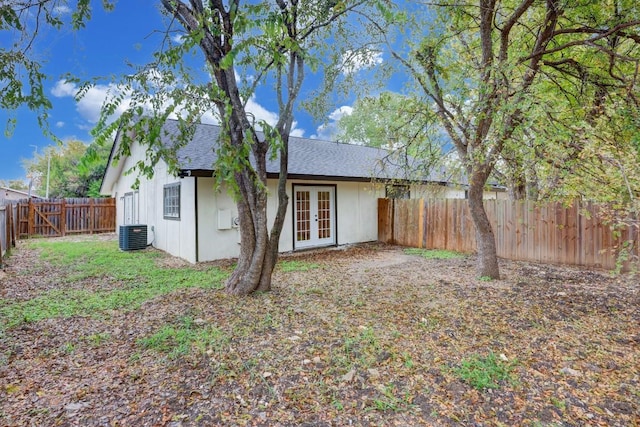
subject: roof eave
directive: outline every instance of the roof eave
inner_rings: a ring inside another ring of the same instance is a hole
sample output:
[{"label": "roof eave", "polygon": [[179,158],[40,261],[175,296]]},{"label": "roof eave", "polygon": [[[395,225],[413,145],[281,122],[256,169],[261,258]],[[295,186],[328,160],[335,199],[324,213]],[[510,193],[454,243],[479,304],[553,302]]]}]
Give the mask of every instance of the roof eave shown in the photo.
[{"label": "roof eave", "polygon": [[114,186],[119,176],[121,175],[125,159],[121,158],[116,161],[114,158],[119,148],[121,139],[120,137],[122,129],[122,124],[118,129],[112,146],[106,168],[103,174],[100,190],[100,194],[111,195]]}]

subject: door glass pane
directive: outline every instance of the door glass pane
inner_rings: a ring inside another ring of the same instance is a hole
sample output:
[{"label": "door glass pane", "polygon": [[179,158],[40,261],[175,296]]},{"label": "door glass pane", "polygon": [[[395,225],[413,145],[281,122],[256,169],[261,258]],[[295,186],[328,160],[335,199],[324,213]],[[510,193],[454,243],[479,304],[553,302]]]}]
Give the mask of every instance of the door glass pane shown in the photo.
[{"label": "door glass pane", "polygon": [[310,191],[296,191],[296,241],[307,241],[311,239],[311,234],[310,195]]},{"label": "door glass pane", "polygon": [[318,235],[319,239],[331,238],[331,216],[330,195],[330,191],[318,191],[317,202]]}]

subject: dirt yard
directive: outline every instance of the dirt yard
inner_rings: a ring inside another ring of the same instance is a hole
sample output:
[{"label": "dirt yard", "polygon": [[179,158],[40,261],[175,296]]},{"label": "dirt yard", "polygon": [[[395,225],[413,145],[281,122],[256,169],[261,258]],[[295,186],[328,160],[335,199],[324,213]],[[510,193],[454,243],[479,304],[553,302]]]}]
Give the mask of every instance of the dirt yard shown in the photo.
[{"label": "dirt yard", "polygon": [[[631,275],[614,276],[606,272],[501,260],[503,280],[484,281],[474,278],[474,256],[438,260],[405,254],[401,248],[375,244],[285,256],[289,268],[279,267],[274,276],[274,291],[242,299],[227,296],[221,289],[183,288],[146,300],[138,307],[132,305],[85,315],[59,316],[7,326],[0,321],[0,426],[415,426],[640,426],[640,279]],[[76,281],[69,271],[40,257],[39,252],[21,243],[0,275],[0,314],[19,303],[39,301],[38,297],[70,289],[109,292],[123,285],[105,272]],[[493,388],[476,388],[460,369],[468,361],[495,357],[496,366],[508,369],[509,377],[496,382]],[[194,268],[180,261],[158,253],[157,268]],[[228,272],[229,263],[219,263],[220,268]],[[169,338],[162,342],[159,330]],[[212,268],[213,263],[195,269]]]}]

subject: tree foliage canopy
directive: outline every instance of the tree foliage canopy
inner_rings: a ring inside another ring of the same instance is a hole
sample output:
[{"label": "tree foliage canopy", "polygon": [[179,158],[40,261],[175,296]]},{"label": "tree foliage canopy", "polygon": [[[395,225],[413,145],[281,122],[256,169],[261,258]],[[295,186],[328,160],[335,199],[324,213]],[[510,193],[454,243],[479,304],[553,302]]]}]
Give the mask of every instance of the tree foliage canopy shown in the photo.
[{"label": "tree foliage canopy", "polygon": [[[426,110],[433,106],[442,126],[454,145],[468,176],[471,213],[475,223],[479,254],[479,272],[480,276],[499,277],[499,272],[493,234],[482,204],[482,189],[490,176],[500,164],[513,176],[522,174],[521,165],[529,161],[531,154],[545,152],[538,149],[554,146],[571,158],[571,144],[575,144],[583,125],[597,122],[598,110],[605,101],[620,105],[615,99],[625,99],[637,107],[637,79],[640,54],[640,12],[635,1],[627,0],[612,2],[591,1],[576,3],[551,0],[478,0],[467,4],[447,0],[427,6],[431,24],[424,30],[424,19],[412,31],[424,34],[403,53],[393,49],[394,55],[412,75],[419,91],[427,97]],[[570,104],[585,105],[585,98],[592,109],[570,108]],[[555,133],[558,128],[544,123],[559,123],[565,132]]]},{"label": "tree foliage canopy", "polygon": [[100,186],[109,156],[110,147],[93,143],[89,145],[77,140],[67,140],[62,145],[46,147],[43,153],[35,154],[34,158],[23,161],[25,169],[33,184],[33,192],[41,197],[46,195],[48,180],[49,198],[100,197]]}]

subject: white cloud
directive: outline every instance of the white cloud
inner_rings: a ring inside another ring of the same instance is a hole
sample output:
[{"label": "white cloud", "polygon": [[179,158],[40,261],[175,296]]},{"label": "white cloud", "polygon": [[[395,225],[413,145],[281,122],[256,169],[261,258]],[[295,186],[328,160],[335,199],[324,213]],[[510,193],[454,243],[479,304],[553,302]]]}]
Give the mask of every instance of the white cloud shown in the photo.
[{"label": "white cloud", "polygon": [[[105,85],[96,85],[87,90],[85,94],[77,101],[76,109],[82,118],[88,123],[79,127],[83,129],[90,129],[98,120],[105,100],[111,97],[119,95],[124,95],[122,101],[114,115],[114,119],[116,118],[128,108],[130,104],[130,98],[118,85],[112,84]],[[256,101],[256,97],[254,96],[248,100],[246,107],[247,112],[251,114],[253,120],[257,125],[260,121],[264,121],[270,125],[275,125],[278,119],[277,113],[270,111]],[[60,80],[56,84],[50,92],[56,97],[75,97],[79,89],[75,84]],[[215,124],[219,124],[219,119],[213,111],[203,114],[202,120],[204,123]],[[303,136],[304,130],[296,128],[295,121],[293,127],[291,134],[297,136]],[[178,108],[170,117],[175,119],[182,112]],[[156,77],[153,73],[149,76],[152,80]]]},{"label": "white cloud", "polygon": [[184,38],[185,38],[184,34],[180,33],[172,36],[171,39],[172,41],[178,44],[183,44],[184,42]]},{"label": "white cloud", "polygon": [[298,137],[304,137],[304,133],[305,133],[304,129],[296,128],[297,122],[294,121],[292,130],[290,134],[291,136]]},{"label": "white cloud", "polygon": [[175,76],[169,73],[164,73],[156,69],[149,69],[144,72],[144,78],[151,88],[157,89],[168,90],[175,88],[178,82],[175,77]]},{"label": "white cloud", "polygon": [[[92,124],[97,123],[104,102],[108,97],[122,93],[121,88],[113,83],[106,85],[96,85],[88,89],[82,97],[77,101],[76,108],[77,111],[83,119]],[[75,84],[60,80],[56,84],[51,92],[55,97],[63,98],[64,97],[75,97],[79,89]],[[124,100],[120,105],[116,113],[116,116],[126,110],[130,102],[126,96]]]},{"label": "white cloud", "polygon": [[[251,99],[247,105],[247,110],[252,114],[256,124],[261,120],[265,120],[269,125],[275,125],[277,121],[277,115],[274,113],[267,110]],[[206,112],[201,119],[202,122],[208,124],[218,125],[220,122],[217,115],[212,112]],[[290,135],[296,137],[303,137],[306,130],[297,127],[297,122],[294,120],[290,134]],[[256,129],[261,130],[260,126],[258,124]]]},{"label": "white cloud", "polygon": [[335,121],[339,121],[342,117],[353,114],[353,108],[350,106],[342,106],[340,107],[329,114],[329,119]]},{"label": "white cloud", "polygon": [[61,128],[65,126],[65,122],[63,121],[57,121],[55,124],[55,125],[57,128]]},{"label": "white cloud", "polygon": [[59,80],[55,85],[51,91],[52,94],[56,97],[75,96],[78,88],[75,84],[68,82],[64,80]]},{"label": "white cloud", "polygon": [[64,5],[56,5],[53,10],[53,11],[59,15],[66,15],[71,13],[71,9],[68,6]]},{"label": "white cloud", "polygon": [[383,52],[369,49],[355,51],[351,50],[346,50],[342,57],[342,71],[344,75],[352,74],[364,69],[371,68],[382,63],[383,62],[382,53]]},{"label": "white cloud", "polygon": [[250,120],[253,120],[257,125],[261,120],[272,126],[276,124],[279,116],[275,113],[268,110],[261,105],[257,102],[255,96],[252,96],[246,104],[246,110],[250,115]]},{"label": "white cloud", "polygon": [[324,140],[328,140],[332,141],[337,139],[338,131],[338,121],[343,117],[347,115],[351,115],[353,112],[353,108],[350,106],[341,106],[329,114],[327,123],[325,123],[319,126],[316,131],[316,134],[312,135],[311,138]]},{"label": "white cloud", "polygon": [[[109,97],[122,92],[120,88],[116,85],[110,84],[108,85],[97,85],[89,89],[83,97],[77,102],[77,110],[81,115],[85,119],[91,123],[97,123],[104,101]],[[130,103],[130,99],[126,97],[120,105],[114,115],[118,116],[127,109]]]}]

